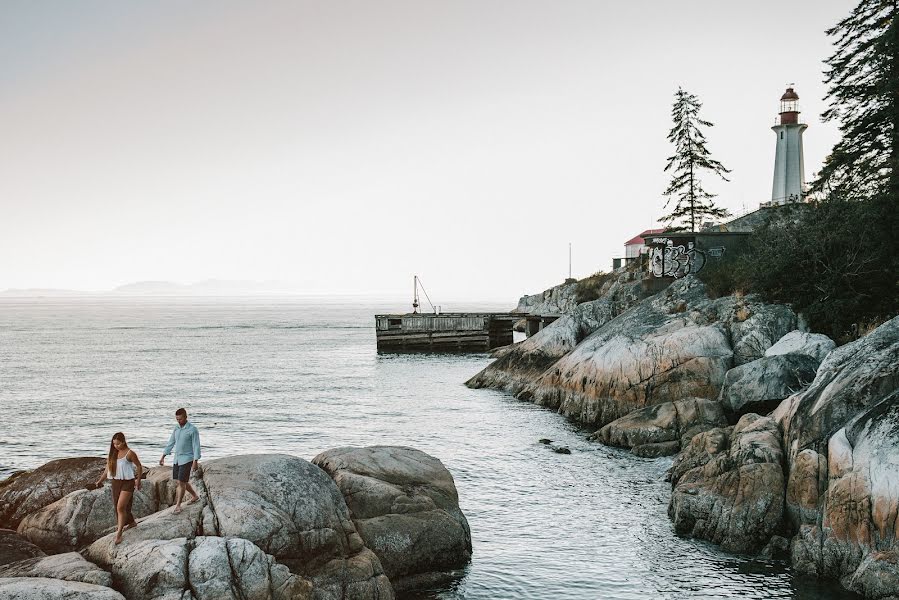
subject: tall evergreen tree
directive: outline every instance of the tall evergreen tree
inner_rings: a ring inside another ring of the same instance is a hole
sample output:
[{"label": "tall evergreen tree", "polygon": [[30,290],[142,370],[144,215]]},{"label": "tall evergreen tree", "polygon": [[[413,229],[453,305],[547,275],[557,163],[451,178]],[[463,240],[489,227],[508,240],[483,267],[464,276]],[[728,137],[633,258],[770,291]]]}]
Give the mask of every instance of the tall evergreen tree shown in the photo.
[{"label": "tall evergreen tree", "polygon": [[[731,172],[718,161],[712,158],[706,146],[706,139],[700,127],[712,127],[713,123],[699,118],[699,111],[702,105],[698,98],[679,87],[676,93],[672,111],[673,126],[666,138],[675,145],[675,153],[668,160],[665,172],[672,171],[673,175],[664,195],[668,196],[665,209],[674,201],[674,209],[661,219],[669,223],[669,230],[682,230],[688,227],[690,231],[694,231],[704,218],[710,217],[719,219],[729,216],[729,211],[715,206],[712,199],[716,196],[703,188],[699,175],[703,171],[709,171],[727,181],[725,174]],[[686,224],[675,224],[682,221]]]},{"label": "tall evergreen tree", "polygon": [[825,83],[830,86],[827,97],[831,106],[822,114],[825,121],[838,120],[843,137],[833,149],[813,186],[814,191],[824,192],[825,197],[844,199],[870,199],[885,195],[899,202],[899,18],[899,0],[862,0],[849,15],[826,32],[835,39],[835,52],[826,60]]}]

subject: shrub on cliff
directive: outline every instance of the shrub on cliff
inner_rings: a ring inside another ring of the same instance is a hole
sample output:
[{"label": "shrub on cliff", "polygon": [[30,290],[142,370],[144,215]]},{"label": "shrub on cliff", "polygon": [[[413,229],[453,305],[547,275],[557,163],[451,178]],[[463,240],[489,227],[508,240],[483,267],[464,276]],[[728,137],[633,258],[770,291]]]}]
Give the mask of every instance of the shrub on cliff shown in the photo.
[{"label": "shrub on cliff", "polygon": [[615,277],[615,273],[606,273],[599,271],[590,276],[580,280],[576,283],[575,294],[577,304],[599,299],[603,285],[608,281]]},{"label": "shrub on cliff", "polygon": [[885,320],[899,312],[899,290],[895,265],[891,252],[891,202],[882,200],[843,201],[832,199],[817,204],[799,214],[798,218],[773,220],[755,232],[748,252],[739,259],[729,276],[731,285],[760,293],[766,301],[791,304],[795,310],[805,315],[812,330],[825,333],[835,339],[846,341],[857,337],[859,327],[868,322]]}]

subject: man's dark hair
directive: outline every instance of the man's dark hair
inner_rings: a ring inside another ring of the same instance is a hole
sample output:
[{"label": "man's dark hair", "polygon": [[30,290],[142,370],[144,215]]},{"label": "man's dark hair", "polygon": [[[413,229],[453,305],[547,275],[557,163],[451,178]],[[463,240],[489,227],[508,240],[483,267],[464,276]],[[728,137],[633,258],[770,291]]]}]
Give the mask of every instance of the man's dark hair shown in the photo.
[{"label": "man's dark hair", "polygon": [[175,415],[177,416],[181,415],[185,417],[187,416],[187,412],[184,408],[180,408],[176,410]]}]

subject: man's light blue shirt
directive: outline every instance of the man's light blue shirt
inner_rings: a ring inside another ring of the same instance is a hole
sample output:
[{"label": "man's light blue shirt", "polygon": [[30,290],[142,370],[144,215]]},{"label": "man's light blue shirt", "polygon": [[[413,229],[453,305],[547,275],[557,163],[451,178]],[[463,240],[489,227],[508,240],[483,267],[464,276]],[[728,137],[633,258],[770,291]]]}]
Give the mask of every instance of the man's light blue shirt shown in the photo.
[{"label": "man's light blue shirt", "polygon": [[177,425],[171,434],[170,439],[163,452],[164,456],[170,454],[174,447],[174,452],[175,464],[178,465],[190,463],[201,458],[199,433],[196,427],[192,423],[188,422],[183,426]]}]

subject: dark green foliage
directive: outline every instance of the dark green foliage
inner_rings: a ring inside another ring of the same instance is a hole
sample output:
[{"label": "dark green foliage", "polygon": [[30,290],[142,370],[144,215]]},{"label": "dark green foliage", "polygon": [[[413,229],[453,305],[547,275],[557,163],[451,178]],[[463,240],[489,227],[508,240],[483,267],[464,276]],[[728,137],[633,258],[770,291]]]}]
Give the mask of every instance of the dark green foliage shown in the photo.
[{"label": "dark green foliage", "polygon": [[577,304],[598,299],[600,296],[601,288],[606,282],[615,277],[615,273],[605,273],[600,271],[577,282],[575,292]]},{"label": "dark green foliage", "polygon": [[710,297],[717,298],[737,294],[742,294],[750,291],[752,284],[749,280],[746,271],[746,264],[745,255],[739,255],[735,256],[731,254],[719,259],[713,257],[707,258],[704,266],[698,274],[699,279],[705,284]]},{"label": "dark green foliage", "polygon": [[669,223],[668,231],[686,230],[695,231],[705,218],[721,219],[730,215],[726,210],[715,206],[712,200],[715,196],[703,188],[700,178],[701,171],[709,171],[727,181],[725,174],[729,172],[719,161],[712,159],[710,153],[706,147],[706,139],[700,127],[712,127],[713,123],[699,118],[699,111],[702,105],[696,96],[678,87],[672,111],[672,119],[674,124],[667,137],[675,146],[675,153],[669,157],[665,170],[674,172],[672,178],[664,194],[669,197],[665,205],[666,210],[673,200],[675,204],[671,212],[660,219]]},{"label": "dark green foliage", "polygon": [[722,288],[730,286],[760,293],[766,301],[788,303],[805,315],[812,330],[826,333],[839,342],[854,338],[859,326],[867,322],[884,320],[899,311],[899,288],[890,250],[890,202],[879,199],[850,202],[830,201],[809,207],[799,206],[792,209],[800,212],[771,221],[755,232],[748,252],[741,257],[725,283],[715,283]]},{"label": "dark green foliage", "polygon": [[835,39],[835,52],[827,61],[829,68],[825,73],[830,106],[822,115],[825,121],[838,120],[843,137],[833,149],[813,186],[814,191],[823,193],[825,197],[846,200],[869,199],[882,194],[899,199],[899,19],[899,0],[862,0],[850,15],[826,32]]}]

